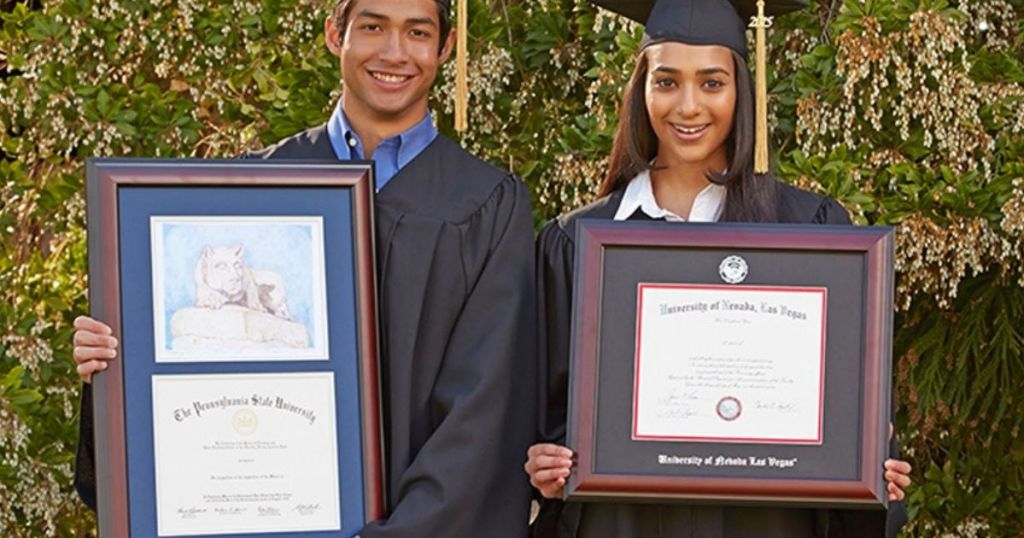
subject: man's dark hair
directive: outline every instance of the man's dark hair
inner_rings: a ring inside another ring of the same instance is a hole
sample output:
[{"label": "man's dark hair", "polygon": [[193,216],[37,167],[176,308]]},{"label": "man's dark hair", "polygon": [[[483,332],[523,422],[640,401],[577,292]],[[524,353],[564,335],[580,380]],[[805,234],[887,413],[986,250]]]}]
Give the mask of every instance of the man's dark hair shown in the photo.
[{"label": "man's dark hair", "polygon": [[[439,23],[440,27],[438,49],[439,56],[451,31],[451,21],[450,2],[441,0],[434,0],[437,7]],[[337,0],[333,13],[334,24],[343,37],[347,24],[348,18],[354,5],[358,0]]]}]

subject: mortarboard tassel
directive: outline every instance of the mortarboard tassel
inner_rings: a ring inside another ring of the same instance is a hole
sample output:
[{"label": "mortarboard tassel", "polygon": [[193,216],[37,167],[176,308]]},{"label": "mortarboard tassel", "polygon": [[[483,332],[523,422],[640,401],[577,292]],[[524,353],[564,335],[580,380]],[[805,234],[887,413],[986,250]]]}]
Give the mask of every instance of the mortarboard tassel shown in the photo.
[{"label": "mortarboard tassel", "polygon": [[771,25],[771,19],[764,16],[764,0],[757,0],[757,6],[758,12],[752,23],[755,29],[756,47],[756,94],[755,105],[756,109],[755,128],[755,140],[754,173],[759,174],[764,174],[768,172],[769,164],[767,122],[767,91],[766,68],[766,28]]},{"label": "mortarboard tassel", "polygon": [[468,36],[468,8],[469,0],[458,0],[457,25],[456,78],[455,113],[455,130],[463,133],[468,127],[468,46],[467,40]]}]

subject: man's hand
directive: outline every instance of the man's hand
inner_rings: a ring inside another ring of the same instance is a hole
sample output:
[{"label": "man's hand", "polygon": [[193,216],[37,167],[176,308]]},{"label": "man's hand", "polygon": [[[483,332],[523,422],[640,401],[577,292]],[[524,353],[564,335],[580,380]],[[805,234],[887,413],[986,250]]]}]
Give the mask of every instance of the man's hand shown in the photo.
[{"label": "man's hand", "polygon": [[530,477],[530,483],[547,499],[561,498],[566,481],[571,472],[573,452],[565,447],[548,443],[533,444],[528,450],[528,459],[523,468]]},{"label": "man's hand", "polygon": [[107,361],[114,359],[117,353],[118,340],[112,336],[112,330],[108,325],[86,316],[79,316],[74,322],[75,332],[73,338],[73,358],[77,365],[77,372],[84,382],[91,383],[92,374],[107,369]]}]

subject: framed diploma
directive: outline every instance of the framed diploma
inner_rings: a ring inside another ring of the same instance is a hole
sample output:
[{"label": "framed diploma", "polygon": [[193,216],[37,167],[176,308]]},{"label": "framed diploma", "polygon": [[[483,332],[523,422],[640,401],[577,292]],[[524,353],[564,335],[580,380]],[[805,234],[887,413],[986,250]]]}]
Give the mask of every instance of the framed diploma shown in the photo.
[{"label": "framed diploma", "polygon": [[99,530],[101,536],[355,536],[366,523],[383,516],[384,504],[376,325],[372,171],[369,164],[239,160],[234,161],[90,159],[87,166],[87,202],[91,315],[110,325],[120,342],[119,355],[93,382],[93,403]]},{"label": "framed diploma", "polygon": [[893,298],[893,230],[882,227],[708,224],[583,220],[578,225],[567,443],[579,458],[565,490],[572,500],[682,501],[727,504],[761,504],[818,507],[883,508],[888,506],[882,467],[888,450]]}]

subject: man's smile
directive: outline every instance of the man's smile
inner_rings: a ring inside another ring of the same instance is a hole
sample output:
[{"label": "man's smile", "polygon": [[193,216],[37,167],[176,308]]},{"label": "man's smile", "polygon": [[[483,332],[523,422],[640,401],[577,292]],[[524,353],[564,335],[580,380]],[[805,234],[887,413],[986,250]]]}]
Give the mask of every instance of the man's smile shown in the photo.
[{"label": "man's smile", "polygon": [[389,73],[386,72],[369,70],[371,77],[378,81],[388,84],[401,84],[406,82],[413,78],[411,75],[405,75]]}]

